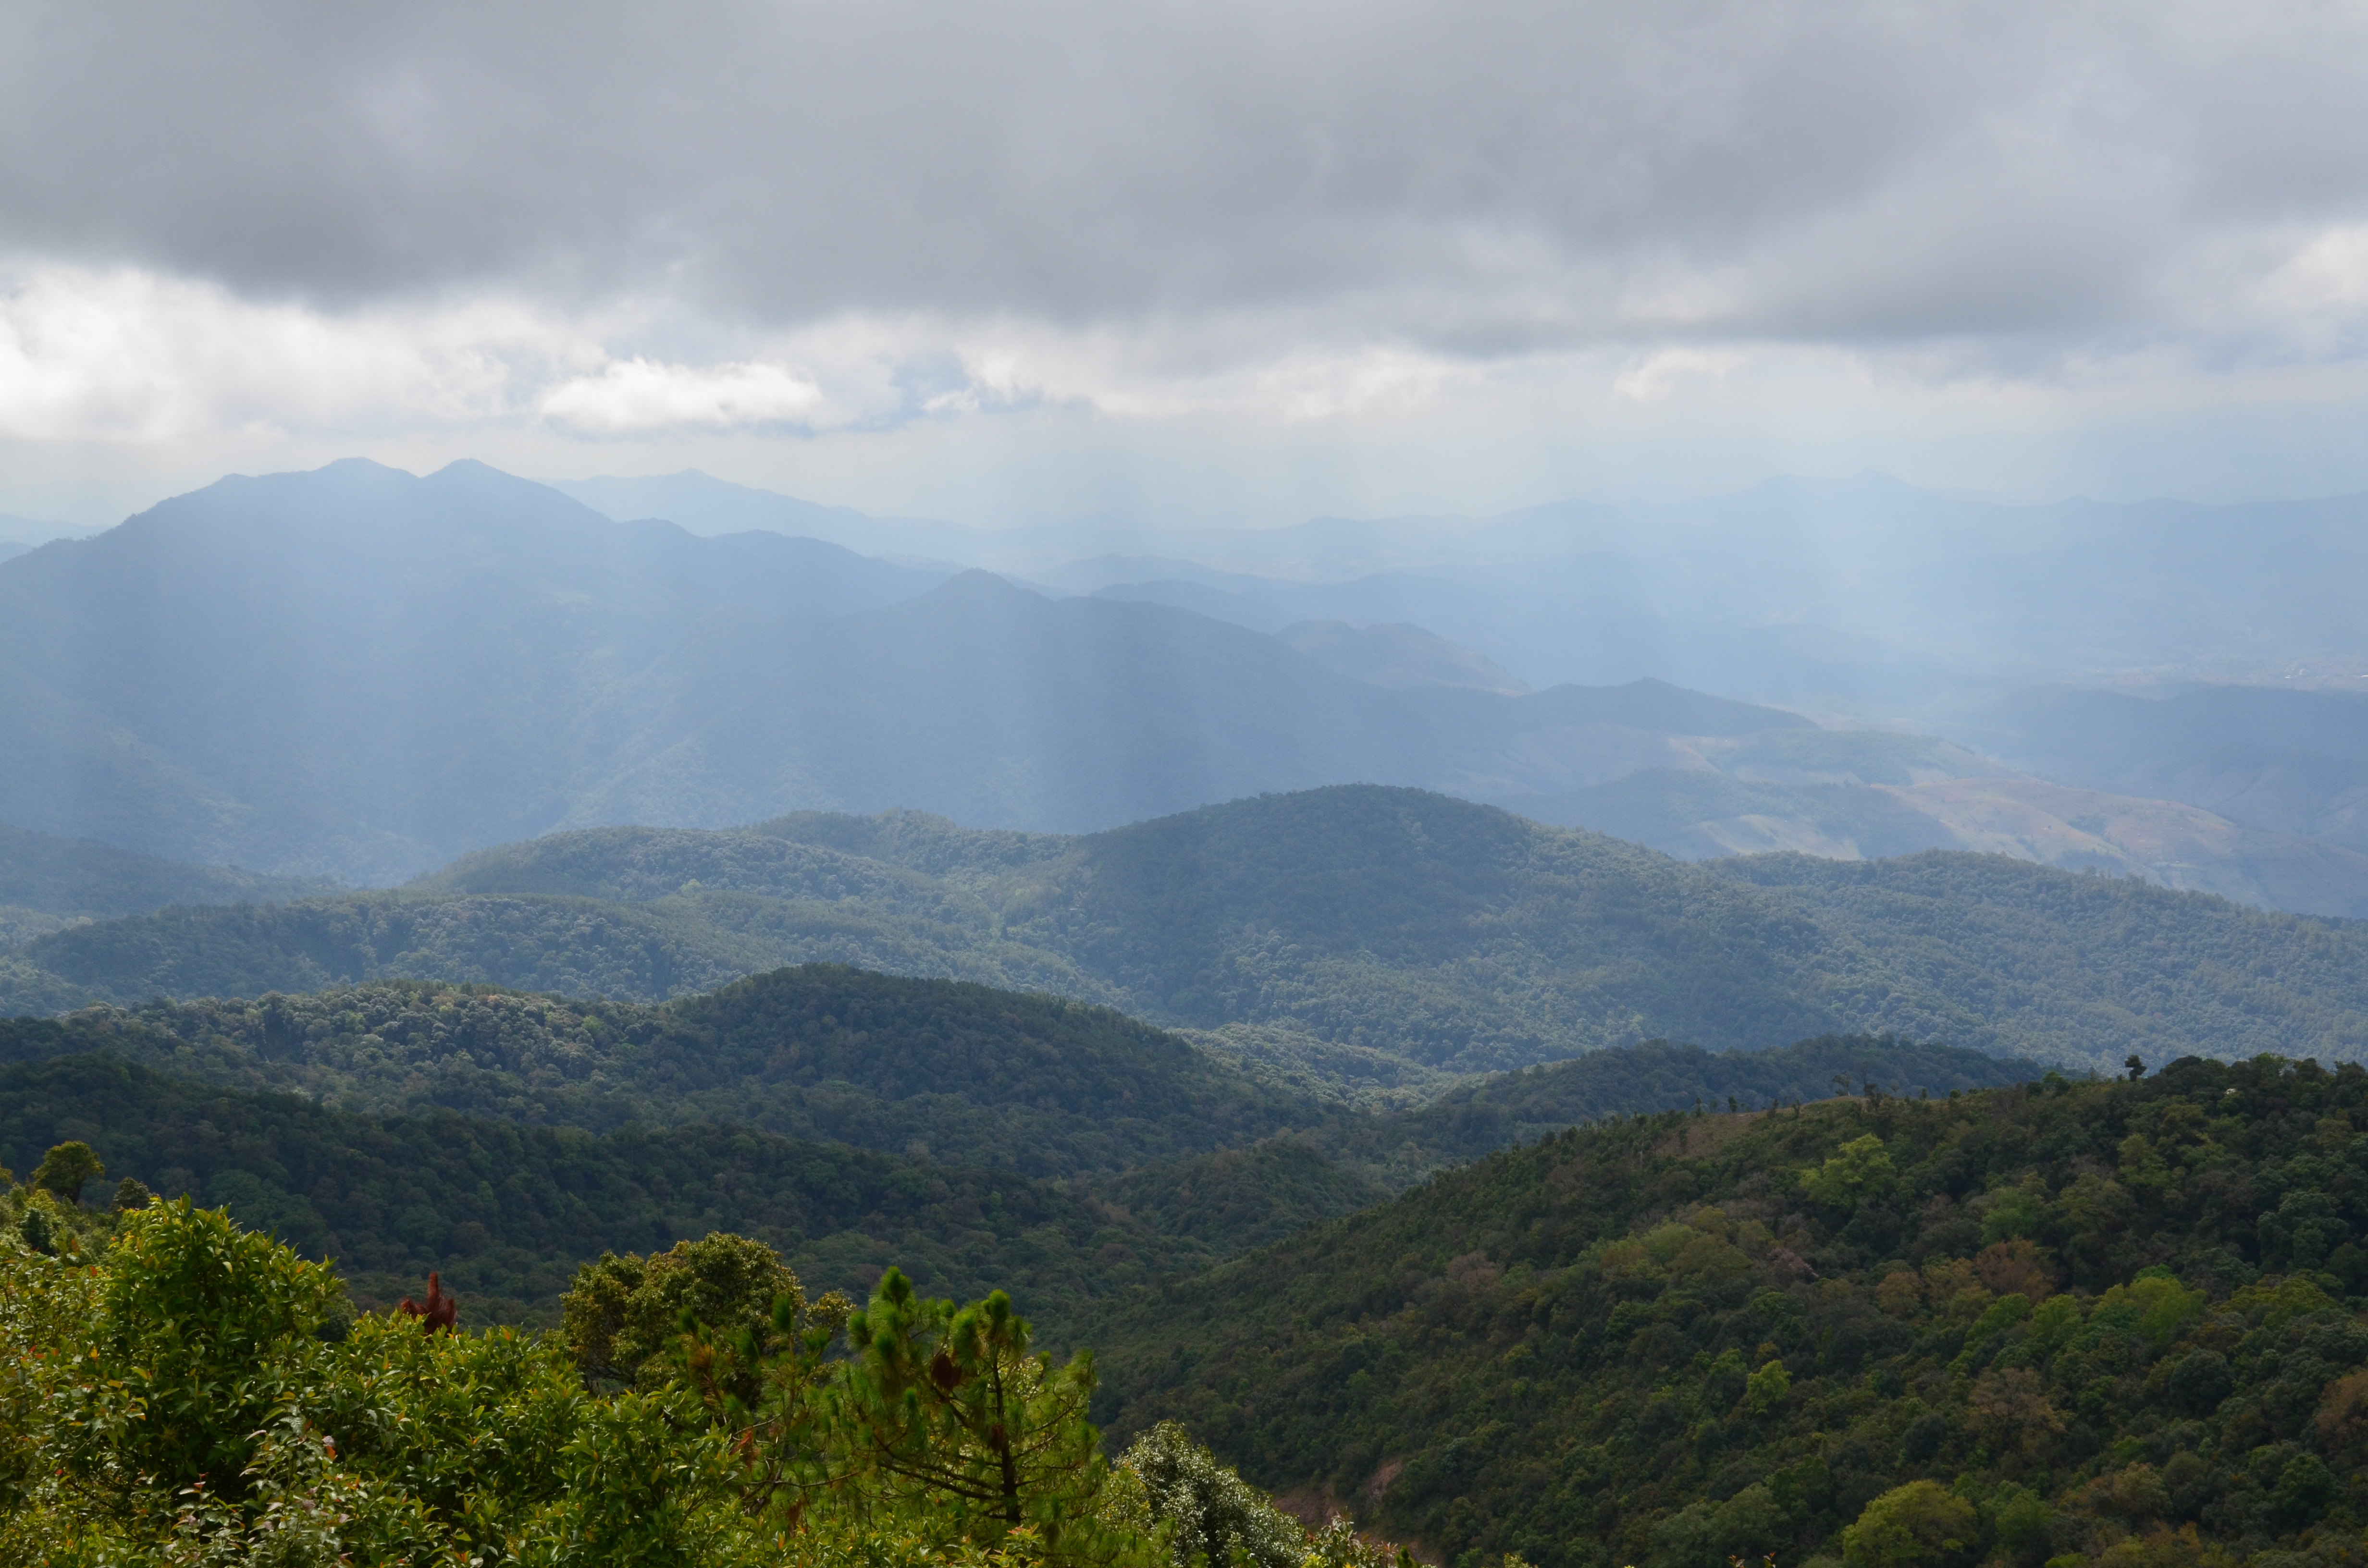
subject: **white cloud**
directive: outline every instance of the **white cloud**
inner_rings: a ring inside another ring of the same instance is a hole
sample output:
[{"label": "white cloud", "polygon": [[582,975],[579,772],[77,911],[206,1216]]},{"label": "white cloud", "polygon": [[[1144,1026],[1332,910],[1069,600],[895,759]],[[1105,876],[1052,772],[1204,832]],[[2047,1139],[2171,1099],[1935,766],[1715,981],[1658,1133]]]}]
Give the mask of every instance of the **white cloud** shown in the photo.
[{"label": "white cloud", "polygon": [[242,431],[336,432],[473,425],[507,417],[524,386],[598,351],[577,331],[538,310],[495,297],[439,307],[380,307],[334,314],[293,303],[256,303],[215,285],[140,270],[22,263],[0,269],[0,434],[20,439],[131,443],[180,440]]},{"label": "white cloud", "polygon": [[1656,352],[1622,373],[1612,384],[1617,396],[1634,403],[1654,403],[1668,398],[1688,381],[1724,381],[1743,364],[1741,354],[1691,348],[1670,348]]},{"label": "white cloud", "polygon": [[[2237,8],[2203,0],[1314,0],[1134,6],[1029,0],[991,7],[701,0],[673,8],[433,0],[401,9],[240,2],[143,12],[35,0],[0,13],[0,441],[173,449],[195,468],[211,444],[250,463],[366,449],[434,458],[525,449],[557,472],[602,442],[664,462],[742,449],[967,452],[980,473],[1053,426],[1137,452],[1172,427],[1194,473],[1234,460],[1353,476],[1433,440],[1440,483],[1549,485],[1558,442],[1728,438],[1784,467],[1828,431],[1864,445],[1947,424],[2039,433],[2222,408],[2300,429],[2278,411],[2355,396],[2368,359],[2368,9],[2294,0]],[[1505,468],[1488,443],[1524,430],[1543,455]]]},{"label": "white cloud", "polygon": [[747,361],[703,368],[633,359],[610,363],[597,375],[574,377],[552,388],[539,398],[540,413],[567,428],[586,434],[608,435],[684,429],[831,423],[825,392],[809,375],[780,366]]},{"label": "white cloud", "polygon": [[1029,0],[999,6],[700,3],[676,9],[431,0],[400,10],[257,4],[134,13],[38,1],[0,12],[0,230],[43,256],[220,280],[244,296],[359,303],[461,293],[568,301],[576,312],[626,297],[775,335],[851,315],[1136,330],[1163,319],[1352,322],[1360,344],[1406,344],[1451,357],[1656,342],[1686,334],[1853,344],[1968,334],[2039,335],[2075,353],[2092,338],[2190,330],[2197,297],[2259,281],[2232,239],[2368,222],[2368,13],[2356,4],[2008,0],[1680,0],[1652,6],[1577,0],[1218,0],[1190,6]]},{"label": "white cloud", "polygon": [[[430,432],[463,444],[472,434],[541,432],[571,440],[859,432],[1050,407],[1133,426],[1214,418],[1291,425],[1417,416],[1478,399],[1498,407],[1523,389],[1555,404],[1605,394],[1622,404],[1692,407],[1718,389],[1729,409],[1759,402],[1791,418],[1850,384],[1882,382],[1889,398],[1960,383],[2083,396],[2208,402],[2214,383],[2249,397],[2235,369],[2354,354],[2368,311],[2368,225],[2287,240],[2247,263],[2260,280],[2183,330],[2013,360],[1980,335],[1846,347],[1705,332],[1638,348],[1624,336],[1580,335],[1549,347],[1495,342],[1480,319],[1457,329],[1466,347],[1372,335],[1369,301],[1159,314],[1127,323],[1057,322],[1014,313],[844,312],[787,331],[733,324],[688,313],[676,302],[622,296],[575,308],[489,291],[344,307],[250,301],[225,287],[138,268],[0,261],[0,437],[23,442],[186,443],[236,437],[342,438]],[[1783,396],[1788,375],[1805,395]]]},{"label": "white cloud", "polygon": [[2368,222],[2328,228],[2304,236],[2281,264],[2269,270],[2247,301],[2255,319],[2294,324],[2297,347],[2318,356],[2352,355],[2368,348]]}]

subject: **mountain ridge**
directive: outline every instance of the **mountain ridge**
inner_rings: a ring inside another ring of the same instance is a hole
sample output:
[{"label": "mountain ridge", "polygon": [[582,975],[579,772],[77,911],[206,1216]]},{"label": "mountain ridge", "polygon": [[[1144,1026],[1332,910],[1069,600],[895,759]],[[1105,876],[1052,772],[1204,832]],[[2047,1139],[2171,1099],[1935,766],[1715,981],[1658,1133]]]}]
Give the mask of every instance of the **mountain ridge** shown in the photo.
[{"label": "mountain ridge", "polygon": [[1517,1066],[1659,1036],[1721,1049],[1836,1033],[1890,1033],[2113,1070],[2124,1057],[2295,1050],[2340,1060],[2368,1051],[2368,926],[2251,911],[2213,897],[1954,851],[1853,863],[1780,854],[1690,865],[1637,846],[1417,790],[1346,786],[1243,801],[1078,838],[963,830],[919,813],[789,816],[741,833],[617,829],[531,842],[472,857],[414,890],[226,911],[180,911],[58,931],[0,954],[0,989],[19,1010],[51,1011],[90,1001],[303,989],[408,974],[655,1002],[782,964],[820,960],[1057,992],[1170,1028],[1204,1030],[1281,1071],[1295,1062],[1321,1077],[1405,1064],[1414,1076]]},{"label": "mountain ridge", "polygon": [[1077,832],[1255,792],[1365,779],[1458,789],[1567,788],[1683,751],[1666,726],[1715,714],[1721,726],[1800,724],[1796,716],[1658,686],[1619,696],[1388,690],[1335,673],[1269,636],[1181,611],[1092,598],[1050,599],[985,574],[906,567],[768,532],[698,537],[663,521],[614,522],[553,490],[465,461],[422,478],[354,459],[309,473],[233,478],[163,503],[103,534],[0,562],[0,820],[147,853],[364,881],[400,881],[475,848],[560,829],[620,822],[715,827],[803,809],[928,808],[983,824]]}]

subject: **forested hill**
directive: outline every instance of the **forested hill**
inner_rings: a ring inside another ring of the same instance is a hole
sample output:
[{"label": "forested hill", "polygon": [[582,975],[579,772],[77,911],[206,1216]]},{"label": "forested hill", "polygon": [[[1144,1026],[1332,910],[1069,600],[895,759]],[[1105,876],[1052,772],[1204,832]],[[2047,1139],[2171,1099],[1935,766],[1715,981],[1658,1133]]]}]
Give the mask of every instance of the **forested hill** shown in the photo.
[{"label": "forested hill", "polygon": [[1326,1136],[1342,1159],[1368,1166],[1378,1179],[1403,1187],[1402,1176],[1421,1176],[1577,1125],[1644,1112],[1702,1109],[1735,1111],[1819,1100],[1864,1090],[1910,1096],[1931,1096],[2037,1080],[2046,1069],[2034,1062],[2004,1060],[1964,1048],[1918,1043],[1890,1038],[1827,1036],[1764,1051],[1713,1053],[1661,1040],[1593,1052],[1570,1061],[1477,1077],[1441,1091],[1417,1108],[1361,1118],[1340,1118]]},{"label": "forested hill", "polygon": [[1731,1559],[2035,1567],[2072,1552],[2132,1568],[2351,1562],[2368,1504],[2368,1072],[2267,1058],[2231,1065],[2185,1059],[2140,1082],[2044,1083],[1934,1100],[1874,1097],[1771,1113],[1652,1117],[1566,1132],[1437,1178],[1400,1199],[1112,1308],[1088,1328],[1105,1376],[1103,1414],[1121,1437],[1166,1416],[1185,1419],[1259,1483],[1338,1498],[1369,1526],[1427,1543],[1450,1562],[1514,1551],[1545,1568],[1718,1568]]},{"label": "forested hill", "polygon": [[[0,1159],[28,1172],[46,1149],[72,1138],[91,1143],[117,1176],[219,1207],[312,1256],[336,1258],[364,1309],[383,1312],[436,1269],[467,1301],[472,1322],[550,1322],[571,1273],[604,1250],[654,1252],[719,1229],[757,1237],[784,1254],[815,1287],[864,1290],[894,1261],[941,1293],[1010,1289],[1057,1338],[1072,1334],[1084,1302],[1228,1251],[1190,1237],[1175,1239],[1084,1193],[1003,1170],[784,1138],[717,1124],[595,1134],[573,1128],[530,1127],[439,1111],[391,1119],[344,1112],[288,1096],[247,1093],[182,1082],[107,1056],[74,1056],[0,1068]],[[1261,1193],[1288,1206],[1293,1196],[1270,1170]]]},{"label": "forested hill", "polygon": [[287,1090],[360,1113],[410,1113],[432,1108],[603,1131],[635,1123],[718,1122],[1050,1177],[1119,1169],[1235,1145],[1322,1121],[1328,1113],[1307,1097],[1247,1074],[1178,1039],[1108,1010],[1048,997],[821,965],[768,972],[663,1007],[566,1001],[475,987],[382,983],[310,995],[95,1010],[62,1021],[0,1022],[0,1061],[102,1051],[167,1073],[243,1090]]},{"label": "forested hill", "polygon": [[1887,1033],[2115,1071],[2124,1058],[2286,1052],[2340,1061],[2368,1053],[2368,926],[2259,913],[2214,898],[1982,856],[1941,852],[1859,864],[1770,856],[1699,865],[1422,790],[1353,786],[1254,798],[1083,837],[967,832],[925,815],[791,817],[736,832],[620,829],[557,835],[473,857],[413,890],[257,908],[177,911],[63,930],[0,954],[0,1006],[38,1013],[91,1001],[297,991],[399,974],[655,1002],[787,963],[823,960],[1064,994],[1114,1006],[1164,1027],[1210,1030],[1244,1052],[1338,1076],[1365,1067],[1457,1071],[1512,1067],[1659,1036],[1724,1050],[1834,1033]]},{"label": "forested hill", "polygon": [[1800,1100],[1864,1078],[1914,1092],[2014,1080],[2021,1068],[1970,1051],[1872,1040],[1809,1040],[1764,1053],[1719,1056],[1656,1043],[1479,1083],[1417,1110],[1377,1114],[1302,1097],[1106,1008],[816,965],[757,977],[659,1009],[400,982],[255,1003],[167,1004],[0,1023],[0,1165],[29,1169],[52,1144],[86,1142],[113,1175],[219,1205],[312,1255],[338,1256],[379,1305],[437,1267],[510,1320],[546,1314],[567,1270],[605,1246],[648,1250],[719,1227],[757,1234],[838,1284],[866,1289],[892,1256],[929,1272],[929,1289],[976,1292],[996,1282],[1035,1292],[1036,1311],[1067,1333],[1083,1301],[1209,1262],[1376,1201],[1434,1170],[1578,1119],[1710,1099]]},{"label": "forested hill", "polygon": [[[1714,1053],[1657,1041],[1463,1084],[1410,1109],[1362,1108],[1282,1081],[1267,1069],[1092,1006],[966,984],[891,977],[832,965],[772,971],[658,1008],[422,983],[381,982],[305,995],[87,1009],[65,1018],[0,1020],[0,1063],[100,1053],[216,1088],[290,1093],[351,1112],[384,1115],[441,1111],[595,1131],[706,1121],[1053,1178],[1147,1169],[1177,1173],[1192,1160],[1285,1134],[1352,1176],[1359,1202],[1526,1138],[1606,1116],[1739,1099],[1748,1106],[1819,1098],[1868,1080],[1897,1092],[1938,1092],[2021,1081],[2041,1068],[1957,1048],[1866,1037],[1814,1039],[1763,1051]],[[1154,1176],[1129,1187],[1129,1204],[1164,1207]]]}]

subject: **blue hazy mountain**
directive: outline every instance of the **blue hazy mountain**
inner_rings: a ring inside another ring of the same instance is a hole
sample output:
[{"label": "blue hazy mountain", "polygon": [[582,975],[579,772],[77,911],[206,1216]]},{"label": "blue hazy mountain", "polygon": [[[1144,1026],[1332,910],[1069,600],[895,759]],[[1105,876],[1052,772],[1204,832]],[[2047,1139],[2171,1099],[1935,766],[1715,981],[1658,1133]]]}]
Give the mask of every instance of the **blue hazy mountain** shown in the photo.
[{"label": "blue hazy mountain", "polygon": [[0,562],[29,552],[50,540],[73,535],[82,531],[66,525],[0,512]]},{"label": "blue hazy mountain", "polygon": [[2063,503],[2032,507],[1934,494],[1874,474],[1846,481],[1777,480],[1736,494],[1679,504],[1552,504],[1486,517],[1443,516],[1313,520],[1290,528],[1176,538],[1141,557],[1102,555],[1045,567],[1037,575],[1085,592],[1179,605],[1269,631],[1303,619],[1412,623],[1479,653],[1532,684],[1618,682],[1648,676],[1737,698],[1860,714],[1940,720],[2035,682],[2091,679],[2100,673],[2172,670],[2256,682],[2351,654],[2368,642],[2368,604],[2351,588],[2368,570],[2368,496],[2237,505]]},{"label": "blue hazy mountain", "polygon": [[0,821],[180,858],[372,878],[435,862],[452,847],[541,830],[629,758],[641,761],[668,740],[654,733],[678,650],[718,617],[845,612],[912,596],[939,578],[818,542],[761,533],[700,540],[666,523],[617,524],[548,489],[464,462],[425,479],[354,460],[311,473],[232,479],[165,503],[92,540],[59,542],[0,565]]},{"label": "blue hazy mountain", "polygon": [[2135,672],[2261,684],[2352,665],[2368,634],[2368,603],[2350,588],[2368,572],[2368,495],[2225,505],[2072,501],[2035,506],[1933,493],[1873,472],[1844,480],[1776,479],[1736,494],[1679,503],[1554,502],[1496,515],[1315,518],[1286,528],[1173,527],[1152,529],[1078,523],[1002,529],[867,517],[689,472],[648,479],[584,481],[564,488],[613,516],[666,516],[700,532],[762,525],[986,567],[1068,592],[1166,604],[1272,633],[1302,620],[1411,624],[1480,655],[1531,686],[1623,684],[1640,677],[1854,720],[1942,728],[2020,687]]},{"label": "blue hazy mountain", "polygon": [[62,839],[0,824],[0,905],[57,916],[99,918],[143,914],[169,905],[212,905],[293,899],[337,891],[325,880],[259,876],[232,868],[193,865],[124,851],[92,840]]},{"label": "blue hazy mountain", "polygon": [[1273,637],[1175,608],[1093,598],[1053,600],[979,572],[953,577],[764,530],[701,538],[665,521],[616,522],[550,488],[464,462],[423,478],[355,460],[308,473],[232,479],[165,503],[94,540],[59,542],[0,565],[0,822],[181,859],[388,881],[481,846],[607,823],[722,826],[802,809],[921,808],[982,826],[1087,831],[1245,795],[1351,780],[1414,784],[1472,795],[1577,788],[1684,758],[1672,738],[1808,727],[1797,715],[1646,682],[1609,688],[1394,690],[1341,674]]}]

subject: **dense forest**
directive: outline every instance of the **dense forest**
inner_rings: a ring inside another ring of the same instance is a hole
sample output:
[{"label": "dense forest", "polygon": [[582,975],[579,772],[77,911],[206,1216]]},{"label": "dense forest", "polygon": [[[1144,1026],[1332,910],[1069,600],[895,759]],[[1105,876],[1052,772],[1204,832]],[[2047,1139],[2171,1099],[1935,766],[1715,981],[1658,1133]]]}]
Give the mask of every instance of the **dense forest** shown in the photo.
[{"label": "dense forest", "polygon": [[562,835],[475,856],[407,891],[257,906],[177,909],[42,934],[0,953],[0,1011],[51,1013],[85,1004],[303,991],[397,976],[492,983],[578,997],[656,1002],[792,962],[823,961],[1060,994],[1173,1028],[1243,1037],[1275,1062],[1329,1077],[1354,1052],[1362,1082],[1512,1067],[1656,1037],[1745,1049],[1827,1033],[1893,1033],[2112,1071],[2126,1054],[2246,1056],[2268,1050],[2341,1061],[2368,1052],[2368,926],[2251,911],[2215,898],[1989,857],[1941,852],[1860,864],[1775,855],[1700,865],[1422,791],[1354,786],[1247,800],[1084,837],[968,832],[913,812],[867,819],[805,814],[729,833],[627,829]]},{"label": "dense forest", "polygon": [[780,1562],[871,1568],[1182,1568],[1219,1561],[1258,1568],[1411,1568],[1411,1558],[1360,1537],[1344,1522],[1307,1530],[1172,1425],[1144,1436],[1112,1463],[1086,1415],[1096,1381],[1089,1353],[1055,1358],[1000,1290],[966,1303],[925,1296],[892,1267],[861,1308],[838,1292],[814,1294],[762,1243],[720,1232],[651,1254],[607,1254],[572,1274],[558,1332],[475,1328],[434,1275],[393,1312],[354,1315],[336,1273],[189,1201],[161,1202],[125,1183],[109,1212],[92,1214],[65,1196],[96,1162],[74,1142],[49,1150],[28,1183],[0,1200],[0,1561],[50,1568],[169,1564],[300,1568],[596,1563],[607,1568],[723,1568]]},{"label": "dense forest", "polygon": [[1042,1176],[1126,1166],[1248,1141],[1316,1119],[1322,1113],[1307,1097],[1255,1077],[1179,1039],[1107,1010],[1049,997],[818,964],[762,974],[661,1007],[589,1003],[466,986],[386,983],[303,995],[88,1010],[56,1023],[0,1020],[0,1061],[101,1050],[179,1075],[242,1088],[290,1090],[352,1110],[385,1113],[440,1108],[604,1131],[626,1124],[721,1119],[782,1134],[994,1165]]},{"label": "dense forest", "polygon": [[2233,1065],[2184,1058],[2152,1074],[1911,1099],[1868,1085],[1854,1101],[1735,1114],[1663,1114],[1565,1131],[1445,1175],[1395,1200],[1111,1307],[1091,1328],[1106,1379],[1101,1406],[1121,1436],[1180,1417],[1260,1483],[1331,1499],[1463,1564],[1513,1552],[1537,1564],[1716,1568],[1731,1556],[1902,1568],[1916,1564],[2308,1564],[2360,1562],[2368,1506],[2368,1072],[2266,1057]]},{"label": "dense forest", "polygon": [[1614,1114],[1730,1100],[1756,1105],[1818,1098],[1870,1077],[1908,1093],[2013,1083],[2037,1070],[1961,1048],[1834,1036],[1765,1051],[1713,1053],[1658,1041],[1456,1085],[1416,1103],[1359,1106],[1106,1010],[1046,997],[819,965],[779,971],[659,1007],[567,1001],[477,987],[385,982],[307,995],[89,1009],[59,1020],[0,1020],[0,1062],[99,1052],[219,1088],[285,1091],[350,1112],[393,1115],[436,1109],[598,1131],[704,1121],[1051,1178],[1127,1169],[1292,1134],[1356,1174],[1359,1189],[1402,1187],[1441,1165],[1459,1164],[1541,1131]]},{"label": "dense forest", "polygon": [[[1453,1568],[1592,1563],[1696,1568],[1761,1559],[1854,1568],[2354,1568],[2368,1553],[2368,1072],[2271,1058],[1908,1096],[1867,1079],[1848,1100],[1610,1118],[1503,1151],[1343,1219],[1320,1218],[1349,1176],[1303,1140],[1270,1141],[1136,1182],[1158,1221],[1080,1189],[713,1128],[598,1135],[440,1114],[403,1121],[171,1082],[117,1061],[75,1056],[0,1072],[0,1135],[28,1176],[0,1201],[0,1553],[22,1562],[739,1562],[1408,1568],[1391,1538]],[[254,1210],[268,1170],[283,1222],[392,1221],[373,1293],[219,1212],[151,1196],[131,1139],[113,1156],[64,1135],[109,1119],[216,1165],[187,1173]],[[543,1329],[491,1328],[479,1259],[534,1257]],[[789,1242],[852,1215],[868,1225],[867,1290],[825,1291],[850,1254]],[[1316,1222],[1229,1263],[1171,1238]],[[1308,1206],[1242,1214],[1252,1194],[1296,1187]],[[1032,1299],[1063,1324],[1040,1346],[1022,1312]],[[1146,1267],[1162,1235],[1193,1271]],[[907,1248],[940,1283],[907,1282]]]},{"label": "dense forest", "polygon": [[[1169,1234],[1089,1193],[986,1167],[870,1152],[709,1124],[596,1134],[567,1127],[530,1127],[444,1112],[386,1119],[339,1112],[296,1098],[192,1085],[106,1057],[67,1057],[0,1070],[0,1162],[27,1170],[52,1145],[74,1141],[90,1146],[109,1173],[164,1194],[224,1207],[244,1224],[278,1235],[307,1258],[335,1260],[363,1304],[382,1310],[437,1268],[483,1322],[544,1322],[574,1268],[604,1250],[653,1251],[719,1228],[757,1237],[789,1256],[807,1278],[860,1291],[898,1261],[929,1290],[976,1295],[1000,1284],[1065,1340],[1084,1302],[1154,1276],[1198,1266],[1234,1249],[1224,1236]],[[1361,1189],[1336,1196],[1328,1166],[1266,1163],[1235,1184],[1235,1221],[1258,1240],[1379,1196]],[[1281,1223],[1252,1210],[1279,1208]]]}]

